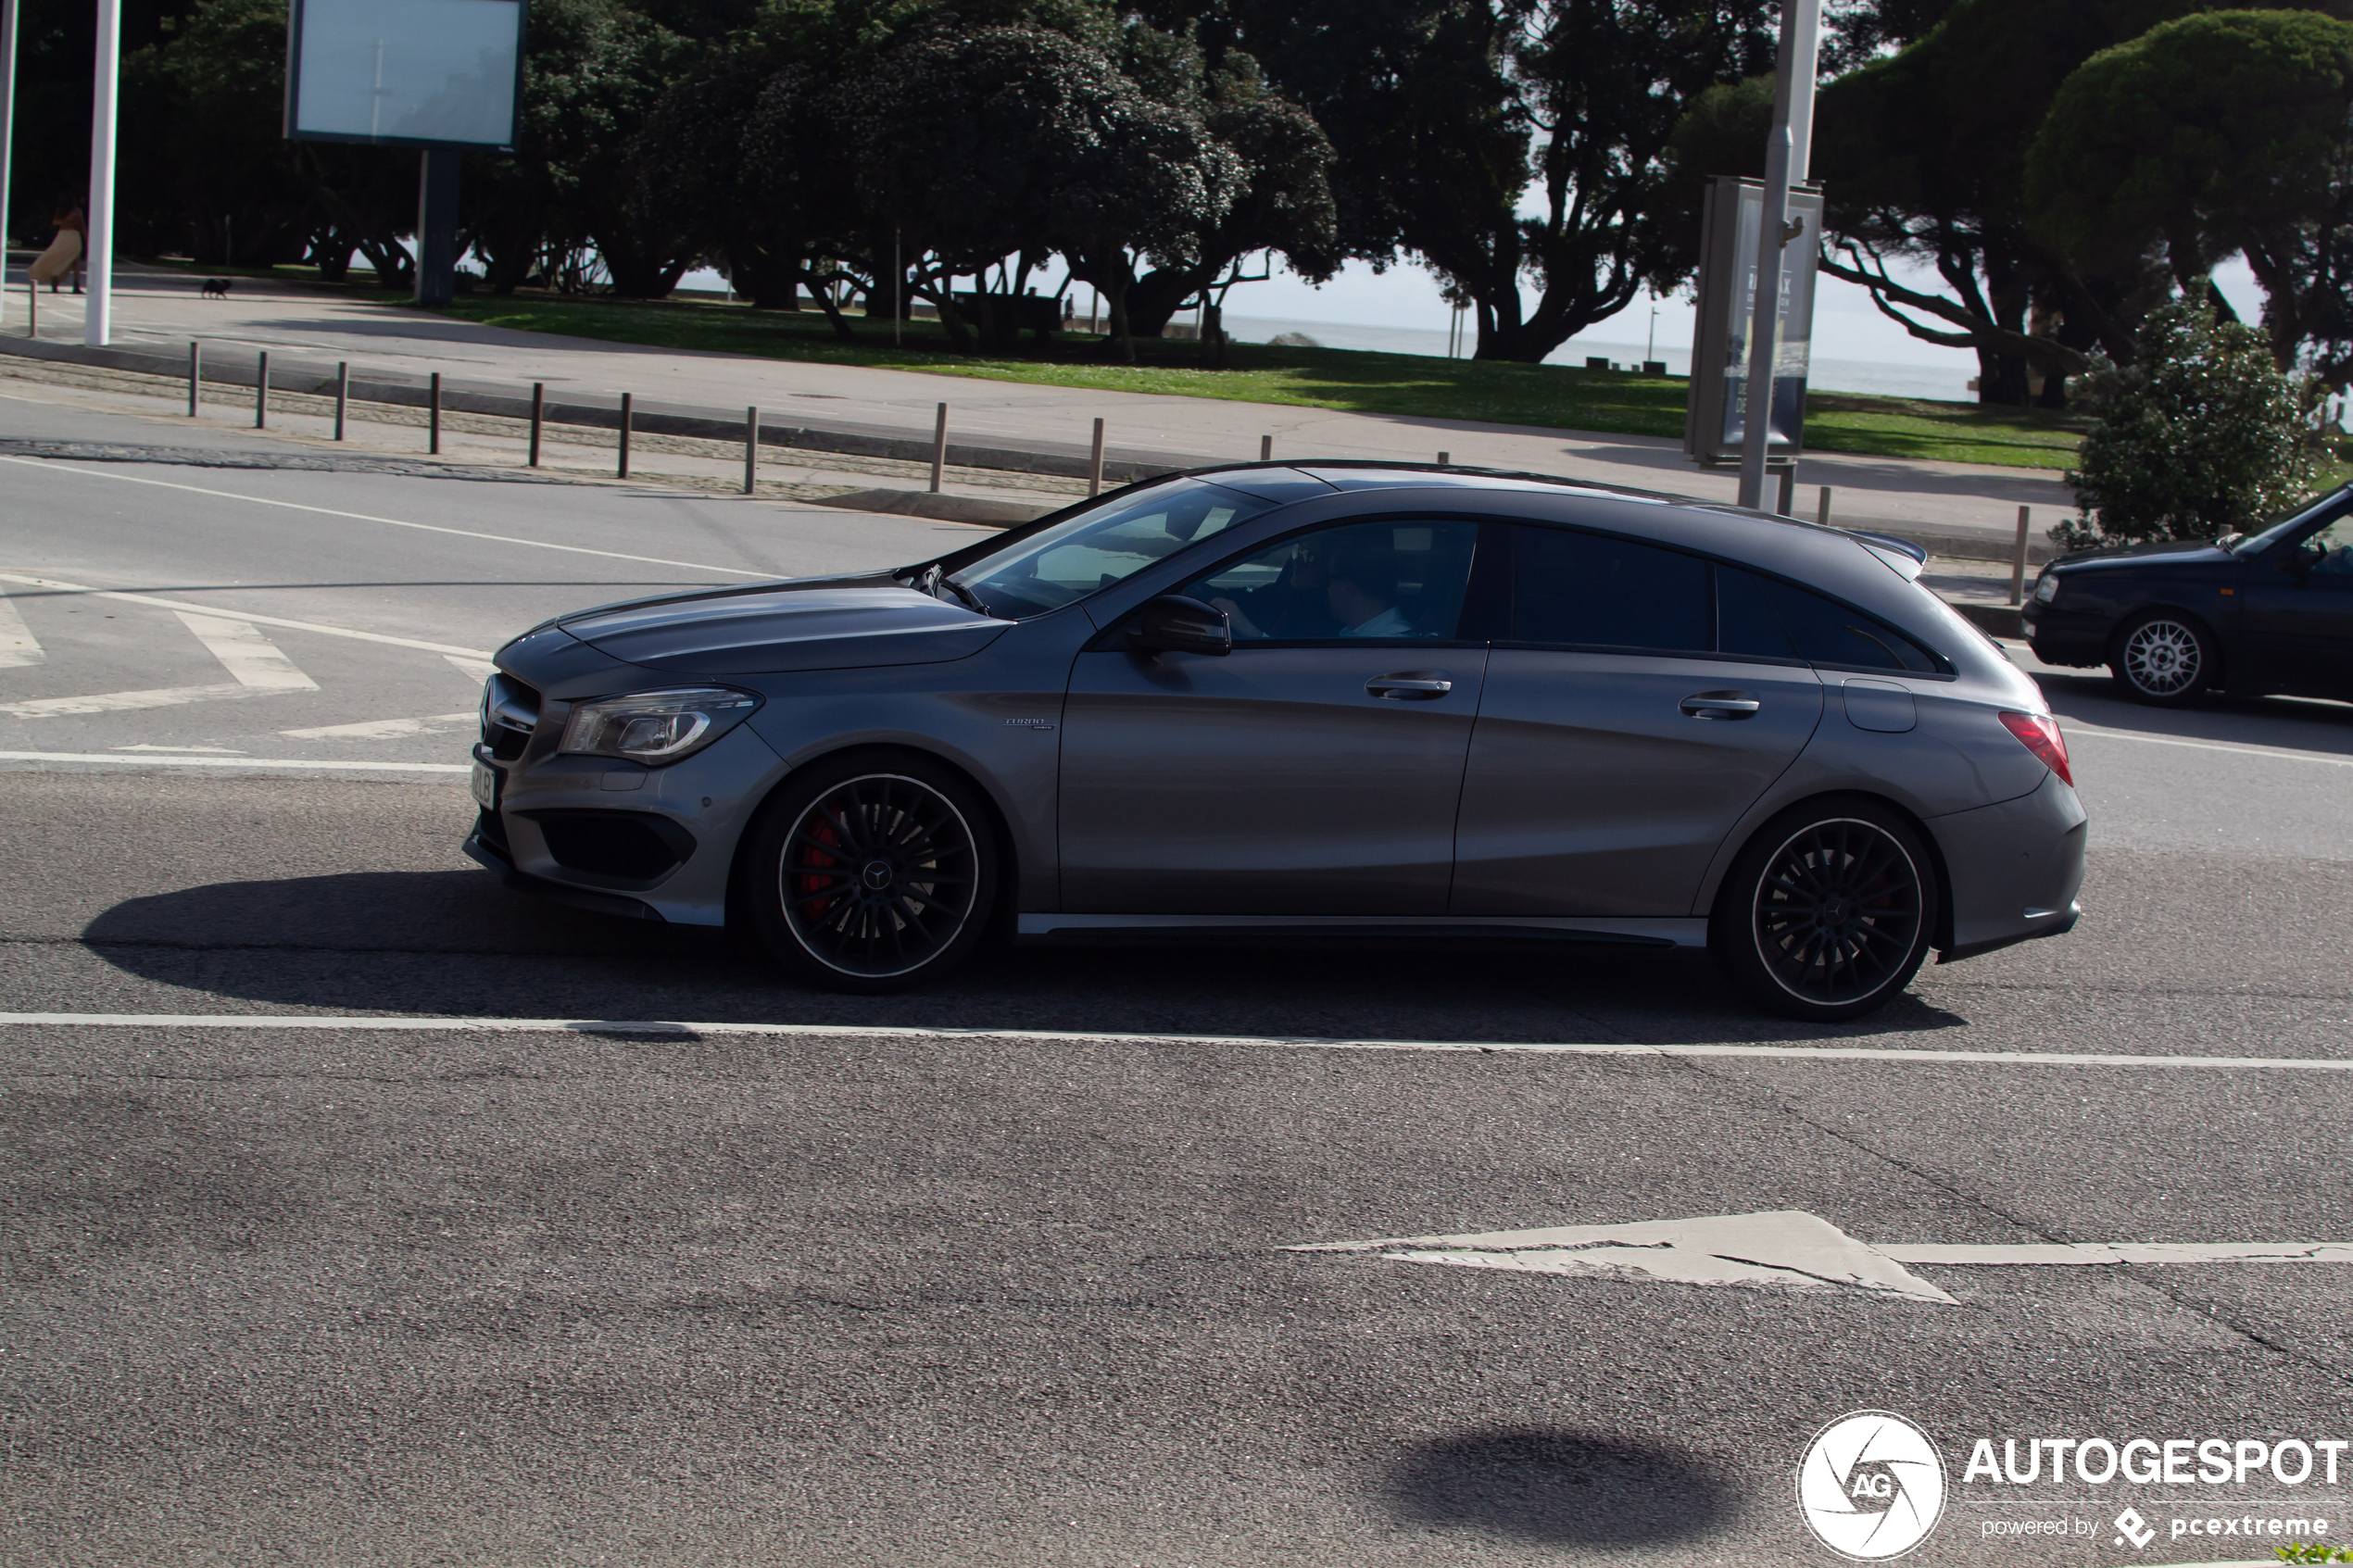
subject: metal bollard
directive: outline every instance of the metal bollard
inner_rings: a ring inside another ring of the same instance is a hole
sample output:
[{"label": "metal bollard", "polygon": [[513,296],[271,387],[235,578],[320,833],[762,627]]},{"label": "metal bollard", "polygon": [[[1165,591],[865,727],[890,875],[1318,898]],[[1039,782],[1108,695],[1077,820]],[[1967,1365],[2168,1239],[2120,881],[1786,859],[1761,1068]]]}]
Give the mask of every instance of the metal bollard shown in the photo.
[{"label": "metal bollard", "polygon": [[349,383],[347,362],[338,362],[335,395],[334,433],[333,439],[339,442],[345,440]]},{"label": "metal bollard", "polygon": [[27,337],[37,339],[38,333],[37,320],[38,309],[38,284],[28,282],[28,321]]},{"label": "metal bollard", "polygon": [[544,383],[535,383],[533,389],[529,436],[528,467],[538,468],[540,460],[545,398]]},{"label": "metal bollard", "polygon": [[1780,470],[1776,510],[1778,514],[1785,517],[1793,515],[1795,479],[1795,469],[1793,464]]},{"label": "metal bollard", "polygon": [[432,372],[430,380],[429,405],[429,455],[439,455],[441,439],[442,392],[442,372]]},{"label": "metal bollard", "polygon": [[941,401],[937,406],[934,447],[931,469],[930,491],[937,494],[941,490],[947,448],[948,404]]},{"label": "metal bollard", "polygon": [[1438,466],[1444,467],[1451,466],[1451,452],[1441,451],[1438,455]]},{"label": "metal bollard", "polygon": [[1820,526],[1831,527],[1832,489],[1830,485],[1819,486],[1817,523]]},{"label": "metal bollard", "polygon": [[755,405],[747,408],[745,443],[744,495],[755,494],[759,433],[759,410]]},{"label": "metal bollard", "polygon": [[2031,523],[2031,506],[2020,505],[2018,512],[2009,597],[2009,604],[2014,607],[2022,606]]},{"label": "metal bollard", "polygon": [[1271,461],[1273,438],[1271,434],[1264,434],[1262,438],[1260,456],[1260,461]]},{"label": "metal bollard", "polygon": [[1104,420],[1098,417],[1093,423],[1092,445],[1088,474],[1088,493],[1090,496],[1100,494],[1102,485],[1104,455]]},{"label": "metal bollard", "polygon": [[196,418],[199,410],[199,389],[201,374],[200,344],[192,340],[189,350],[189,381],[188,409],[189,417]]},{"label": "metal bollard", "polygon": [[258,352],[257,377],[257,394],[255,418],[255,429],[266,428],[270,381],[268,350]]},{"label": "metal bollard", "polygon": [[625,480],[629,475],[631,437],[633,420],[633,394],[623,393],[621,397],[618,447],[618,477]]}]

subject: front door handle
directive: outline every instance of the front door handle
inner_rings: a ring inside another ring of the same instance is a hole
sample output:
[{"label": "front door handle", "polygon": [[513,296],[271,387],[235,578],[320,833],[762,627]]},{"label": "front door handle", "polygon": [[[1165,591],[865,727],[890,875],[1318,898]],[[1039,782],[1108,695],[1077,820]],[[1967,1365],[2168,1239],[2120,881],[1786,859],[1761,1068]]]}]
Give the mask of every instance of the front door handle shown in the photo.
[{"label": "front door handle", "polygon": [[1718,721],[1744,720],[1760,711],[1761,703],[1743,691],[1696,693],[1681,700],[1680,710],[1684,715],[1697,719]]},{"label": "front door handle", "polygon": [[1431,700],[1451,693],[1453,682],[1438,672],[1403,673],[1379,676],[1367,681],[1365,688],[1370,696],[1394,700]]}]

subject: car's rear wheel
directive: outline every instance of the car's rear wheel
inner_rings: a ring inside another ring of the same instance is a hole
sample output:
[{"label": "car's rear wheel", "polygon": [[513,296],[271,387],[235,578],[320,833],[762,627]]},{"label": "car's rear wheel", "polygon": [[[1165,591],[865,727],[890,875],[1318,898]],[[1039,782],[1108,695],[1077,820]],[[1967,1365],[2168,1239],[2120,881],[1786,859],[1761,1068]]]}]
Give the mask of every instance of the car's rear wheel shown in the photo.
[{"label": "car's rear wheel", "polygon": [[2217,654],[2210,634],[2191,618],[2171,611],[2151,611],[2133,619],[2118,634],[2109,665],[2112,675],[2136,700],[2162,706],[2181,705],[2196,698],[2211,685],[2217,668]]},{"label": "car's rear wheel", "polygon": [[1811,1022],[1837,1022],[1872,1011],[1904,991],[1927,956],[1938,905],[1934,866],[1915,831],[1896,813],[1872,800],[1820,802],[1782,815],[1754,837],[1729,872],[1711,922],[1710,944],[1719,962],[1755,1000],[1777,1012]]},{"label": "car's rear wheel", "polygon": [[987,817],[969,787],[948,769],[917,755],[870,756],[814,764],[787,782],[764,817],[750,867],[754,919],[768,949],[802,977],[832,988],[874,993],[912,989],[941,975],[964,958],[982,935],[994,902],[998,851]]}]

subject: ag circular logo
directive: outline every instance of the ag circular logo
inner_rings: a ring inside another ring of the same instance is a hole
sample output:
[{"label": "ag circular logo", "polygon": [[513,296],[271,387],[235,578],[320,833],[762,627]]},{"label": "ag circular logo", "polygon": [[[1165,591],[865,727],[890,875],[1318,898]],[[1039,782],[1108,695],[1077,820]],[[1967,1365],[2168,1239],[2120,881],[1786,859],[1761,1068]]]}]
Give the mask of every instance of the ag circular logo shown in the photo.
[{"label": "ag circular logo", "polygon": [[1928,1435],[1907,1419],[1889,1412],[1867,1411],[1842,1416],[1823,1427],[1806,1447],[1798,1469],[1796,1489],[1799,1511],[1817,1537],[1833,1551],[1855,1561],[1889,1560],[1911,1550],[1932,1532],[1941,1515],[1947,1481],[1943,1462]]}]

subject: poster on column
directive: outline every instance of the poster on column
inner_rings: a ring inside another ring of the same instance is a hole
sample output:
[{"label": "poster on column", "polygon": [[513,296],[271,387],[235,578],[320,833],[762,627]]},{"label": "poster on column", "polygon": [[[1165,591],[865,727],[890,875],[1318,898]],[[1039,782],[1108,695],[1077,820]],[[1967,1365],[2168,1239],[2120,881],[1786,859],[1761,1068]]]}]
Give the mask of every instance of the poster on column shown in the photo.
[{"label": "poster on column", "polygon": [[285,133],[289,138],[411,146],[512,150],[517,135],[526,6],[522,0],[290,0]]},{"label": "poster on column", "polygon": [[[1699,302],[1684,448],[1703,464],[1737,463],[1744,442],[1750,358],[1756,323],[1753,319],[1764,192],[1758,181],[1721,178],[1712,182],[1704,214]],[[1820,248],[1822,197],[1818,186],[1791,190],[1779,282],[1780,329],[1773,353],[1768,454],[1776,462],[1795,458],[1802,447],[1814,295]]]}]

